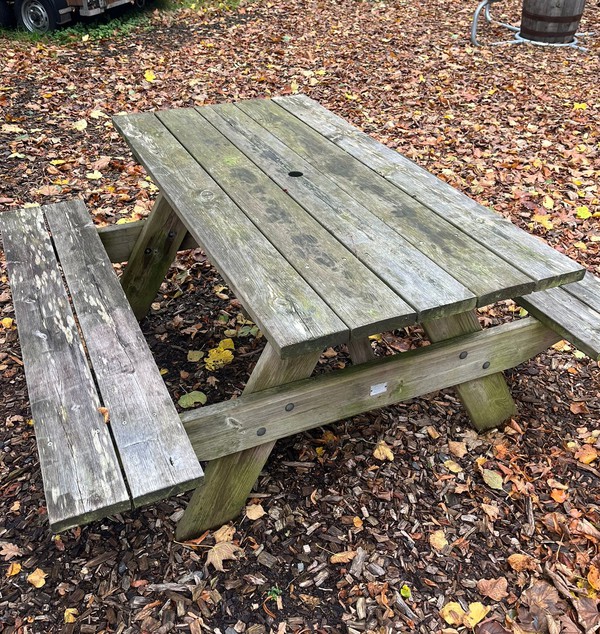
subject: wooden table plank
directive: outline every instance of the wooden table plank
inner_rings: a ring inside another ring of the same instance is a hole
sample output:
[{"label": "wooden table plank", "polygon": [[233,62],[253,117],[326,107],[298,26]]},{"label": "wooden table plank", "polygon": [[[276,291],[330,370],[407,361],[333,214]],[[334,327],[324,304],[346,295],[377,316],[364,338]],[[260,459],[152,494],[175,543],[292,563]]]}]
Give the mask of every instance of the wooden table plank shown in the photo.
[{"label": "wooden table plank", "polygon": [[[475,306],[476,299],[473,294],[363,206],[359,204],[333,181],[324,175],[233,104],[223,104],[197,109],[200,114],[209,121],[261,169],[266,173],[314,218],[333,234],[368,267],[374,271],[417,311],[418,320],[469,310]],[[302,172],[303,177],[290,177],[289,173]],[[420,272],[418,278],[411,273],[412,269]]]},{"label": "wooden table plank", "polygon": [[598,311],[561,287],[548,289],[539,293],[534,293],[516,299],[517,303],[527,309],[528,312],[541,322],[558,333],[564,338],[571,342],[580,350],[595,360],[600,360],[600,315]]},{"label": "wooden table plank", "polygon": [[[99,410],[101,406],[90,369],[87,362],[41,209],[31,208],[0,214],[0,221],[15,310],[44,485],[49,520],[53,531],[58,532],[132,507],[109,431]],[[23,240],[24,231],[28,238]]]},{"label": "wooden table plank", "polygon": [[191,157],[156,117],[147,115],[122,115],[114,118],[115,125],[127,141],[133,152],[154,179],[173,208],[177,209],[188,229],[221,273],[233,291],[276,350],[285,358],[348,340],[349,336],[348,328],[286,261],[241,211]]},{"label": "wooden table plank", "polygon": [[158,113],[159,119],[274,246],[349,328],[351,338],[365,336],[416,322],[416,311],[403,300],[363,264],[330,233],[311,216],[212,125],[194,110],[178,109]]},{"label": "wooden table plank", "polygon": [[535,291],[581,279],[586,271],[576,262],[553,249],[538,238],[520,229],[499,214],[489,210],[392,149],[384,146],[323,107],[315,101],[303,95],[273,99],[277,103],[375,171],[389,180],[458,228],[466,232],[497,255],[537,281]]},{"label": "wooden table plank", "polygon": [[483,246],[426,207],[282,108],[276,107],[273,102],[266,100],[254,100],[238,103],[239,107],[314,166],[336,180],[337,184],[361,204],[365,206],[475,294],[478,298],[478,305],[485,305],[500,300],[531,292],[536,284],[529,276],[519,271]]},{"label": "wooden table plank", "polygon": [[600,279],[588,271],[581,281],[563,286],[562,289],[578,299],[598,313],[600,313]]},{"label": "wooden table plank", "polygon": [[109,411],[111,428],[135,506],[140,506],[195,487],[201,481],[203,473],[168,392],[130,306],[99,239],[97,232],[83,203],[77,200],[47,207],[46,215],[53,239],[72,298],[104,403]]}]

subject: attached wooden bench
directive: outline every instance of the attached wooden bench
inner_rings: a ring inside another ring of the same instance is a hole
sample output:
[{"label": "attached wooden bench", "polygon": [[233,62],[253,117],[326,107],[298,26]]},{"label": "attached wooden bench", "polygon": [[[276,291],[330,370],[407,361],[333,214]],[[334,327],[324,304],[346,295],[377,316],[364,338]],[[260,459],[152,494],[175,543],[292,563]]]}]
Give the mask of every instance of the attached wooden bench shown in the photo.
[{"label": "attached wooden bench", "polygon": [[38,448],[51,529],[56,532],[133,507],[137,507],[195,487],[204,475],[163,381],[83,202],[73,201],[55,205],[1,213],[0,220]]},{"label": "attached wooden bench", "polygon": [[518,298],[517,302],[542,323],[556,332],[569,341],[580,350],[595,360],[600,360],[600,279],[588,272],[581,281],[565,285],[561,287],[533,293],[525,297]]}]

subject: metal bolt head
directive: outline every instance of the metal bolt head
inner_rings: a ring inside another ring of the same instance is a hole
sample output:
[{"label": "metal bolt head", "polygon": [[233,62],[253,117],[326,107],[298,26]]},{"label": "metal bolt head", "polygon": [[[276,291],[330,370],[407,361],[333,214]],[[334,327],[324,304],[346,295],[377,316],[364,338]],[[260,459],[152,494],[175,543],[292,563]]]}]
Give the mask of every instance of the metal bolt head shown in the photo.
[{"label": "metal bolt head", "polygon": [[293,410],[294,408],[294,403],[287,403],[285,407],[285,411],[289,412]]},{"label": "metal bolt head", "polygon": [[468,352],[464,351],[460,353],[459,356],[460,359],[464,359],[468,356]]},{"label": "metal bolt head", "polygon": [[490,366],[491,365],[489,361],[485,361],[483,365],[483,369],[488,369]]},{"label": "metal bolt head", "polygon": [[262,436],[266,434],[266,428],[262,427],[258,429],[257,430],[257,436]]}]

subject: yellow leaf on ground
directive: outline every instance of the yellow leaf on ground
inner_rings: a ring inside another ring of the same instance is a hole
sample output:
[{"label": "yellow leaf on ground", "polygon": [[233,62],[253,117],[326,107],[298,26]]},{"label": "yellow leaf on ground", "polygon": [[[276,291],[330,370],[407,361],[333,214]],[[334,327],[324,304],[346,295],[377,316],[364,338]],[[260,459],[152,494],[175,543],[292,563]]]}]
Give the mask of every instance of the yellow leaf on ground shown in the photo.
[{"label": "yellow leaf on ground", "polygon": [[0,323],[4,329],[8,330],[12,327],[13,323],[13,319],[9,317],[8,317],[1,319]]},{"label": "yellow leaf on ground", "polygon": [[88,124],[86,120],[85,119],[81,119],[73,123],[73,128],[74,128],[79,131],[82,131],[86,129]]},{"label": "yellow leaf on ground", "polygon": [[468,627],[474,628],[479,622],[485,618],[490,609],[479,602],[476,602],[469,604],[469,609],[467,613],[463,618],[463,624]]},{"label": "yellow leaf on ground", "polygon": [[258,519],[266,514],[266,512],[261,504],[251,504],[246,506],[246,515],[250,520],[254,520]]},{"label": "yellow leaf on ground", "polygon": [[344,551],[339,553],[333,554],[330,558],[330,563],[334,564],[339,563],[348,563],[353,560],[356,555],[356,551],[350,550],[352,551]]},{"label": "yellow leaf on ground", "polygon": [[155,73],[151,70],[149,69],[145,71],[144,76],[145,80],[149,82],[151,82],[155,81],[156,77]]},{"label": "yellow leaf on ground", "polygon": [[447,624],[452,625],[462,625],[464,617],[466,614],[460,604],[456,602],[449,602],[440,610],[440,614]]},{"label": "yellow leaf on ground", "polygon": [[545,196],[542,203],[543,207],[549,210],[553,209],[555,204],[553,199],[549,196]]},{"label": "yellow leaf on ground", "polygon": [[233,361],[234,357],[233,353],[229,350],[218,347],[209,350],[206,358],[205,365],[207,370],[212,371],[219,369],[229,364]]},{"label": "yellow leaf on ground", "polygon": [[459,473],[463,471],[462,467],[456,462],[453,460],[445,460],[444,465],[450,472],[455,473]]},{"label": "yellow leaf on ground", "polygon": [[432,533],[429,538],[429,542],[432,548],[439,551],[443,550],[448,544],[444,531],[440,529]]},{"label": "yellow leaf on ground", "polygon": [[575,458],[582,463],[588,465],[595,461],[598,457],[597,451],[591,445],[585,444],[575,453]]},{"label": "yellow leaf on ground", "polygon": [[592,214],[587,206],[583,205],[585,206],[580,206],[576,208],[576,214],[578,218],[582,219],[586,219],[591,218]]},{"label": "yellow leaf on ground", "polygon": [[503,490],[503,479],[501,474],[495,471],[487,469],[483,469],[482,475],[485,482],[490,488],[498,490]]},{"label": "yellow leaf on ground", "polygon": [[587,577],[588,582],[593,589],[600,591],[600,570],[595,566],[591,564]]},{"label": "yellow leaf on ground", "polygon": [[584,102],[580,103],[575,102],[573,106],[573,109],[576,110],[583,110],[587,109],[588,105]]},{"label": "yellow leaf on ground", "polygon": [[219,348],[223,350],[233,350],[235,349],[235,345],[232,339],[231,338],[227,338],[222,340],[221,340],[218,345],[218,349]]},{"label": "yellow leaf on ground", "polygon": [[78,611],[76,608],[67,608],[64,612],[64,623],[67,624],[71,623],[75,623],[77,619]]},{"label": "yellow leaf on ground", "polygon": [[531,217],[533,221],[541,225],[548,230],[553,229],[553,224],[548,215],[542,214],[535,214]]},{"label": "yellow leaf on ground", "polygon": [[353,519],[353,524],[355,528],[362,528],[363,526],[363,521],[360,517],[356,516]]},{"label": "yellow leaf on ground", "polygon": [[36,568],[29,576],[28,574],[27,580],[30,584],[37,588],[42,588],[45,584],[45,579],[47,575],[42,569]]},{"label": "yellow leaf on ground", "polygon": [[19,134],[24,133],[27,131],[22,128],[16,125],[12,124],[3,124],[1,129],[3,133],[14,133]]},{"label": "yellow leaf on ground", "polygon": [[383,460],[394,461],[394,457],[393,453],[391,449],[384,440],[380,440],[372,453],[374,457],[379,460]]},{"label": "yellow leaf on ground", "polygon": [[21,564],[17,562],[12,562],[9,567],[6,574],[6,577],[11,577],[16,575],[19,574],[22,568]]},{"label": "yellow leaf on ground", "polygon": [[440,610],[440,614],[449,625],[464,625],[468,627],[473,628],[486,616],[490,609],[479,602],[469,603],[469,609],[466,613],[458,602],[449,602]]}]

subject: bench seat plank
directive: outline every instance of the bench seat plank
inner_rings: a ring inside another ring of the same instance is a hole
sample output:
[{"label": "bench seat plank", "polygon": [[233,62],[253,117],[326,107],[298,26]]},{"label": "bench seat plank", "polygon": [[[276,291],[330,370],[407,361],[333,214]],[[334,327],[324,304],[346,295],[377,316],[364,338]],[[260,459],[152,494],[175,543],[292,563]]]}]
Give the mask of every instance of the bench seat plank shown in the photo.
[{"label": "bench seat plank", "polygon": [[62,280],[59,268],[40,207],[2,213],[0,221],[20,340],[47,504],[48,517],[53,531],[58,532],[132,507],[108,428],[98,408],[101,406]]},{"label": "bench seat plank", "polygon": [[600,360],[600,280],[587,271],[583,281],[534,293],[515,300],[541,322],[559,334],[593,359]]},{"label": "bench seat plank", "polygon": [[195,487],[202,479],[203,473],[177,412],[119,282],[108,259],[96,230],[84,205],[79,199],[46,207],[46,215],[89,354],[103,401],[109,411],[111,428],[135,506],[140,506]]},{"label": "bench seat plank", "polygon": [[[197,108],[198,112],[211,123],[309,213],[317,221],[336,237],[369,268],[374,271],[409,304],[417,311],[417,321],[470,310],[475,307],[476,299],[472,293],[362,205],[357,202],[332,180],[327,177],[233,104],[221,104],[206,108]],[[420,271],[419,280],[409,273],[413,268]],[[299,172],[303,174],[301,178],[289,176],[290,172]]]},{"label": "bench seat plank", "polygon": [[585,269],[563,254],[556,251],[535,236],[522,231],[502,216],[484,207],[394,150],[383,145],[354,127],[305,95],[295,95],[282,98],[274,97],[275,102],[318,131],[337,145],[419,201],[459,229],[466,232],[501,258],[523,272],[535,278],[537,282],[536,290],[576,281],[583,278]]},{"label": "bench seat plank", "polygon": [[330,175],[334,175],[338,185],[360,204],[365,206],[425,255],[450,274],[478,297],[478,305],[484,305],[533,291],[535,283],[528,275],[520,271],[435,213],[335,144],[282,108],[274,107],[274,103],[264,100],[252,100],[238,103],[239,107],[315,167]]},{"label": "bench seat plank", "polygon": [[127,141],[135,155],[160,185],[162,193],[181,216],[189,231],[211,259],[227,283],[282,358],[293,356],[349,340],[349,329],[242,212],[179,143],[155,115],[152,119],[146,115],[121,115],[114,118],[114,124]]},{"label": "bench seat plank", "polygon": [[189,109],[176,109],[157,114],[161,121],[257,227],[278,251],[286,254],[286,259],[349,328],[351,339],[408,325],[416,321],[416,311],[393,291],[296,202],[267,175],[196,111]]}]

